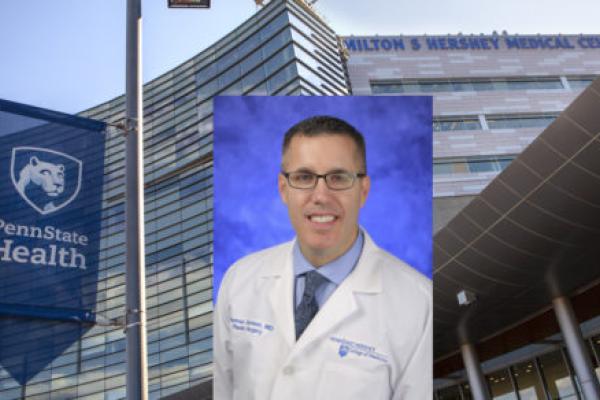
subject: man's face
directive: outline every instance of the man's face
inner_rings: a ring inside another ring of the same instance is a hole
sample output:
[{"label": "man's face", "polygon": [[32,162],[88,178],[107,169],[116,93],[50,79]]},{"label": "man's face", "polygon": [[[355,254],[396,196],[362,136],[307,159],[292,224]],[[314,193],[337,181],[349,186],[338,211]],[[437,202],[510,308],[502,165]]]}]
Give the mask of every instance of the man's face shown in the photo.
[{"label": "man's face", "polygon": [[[313,189],[297,189],[290,187],[285,177],[279,174],[278,186],[282,200],[287,205],[290,218],[297,235],[301,249],[305,257],[317,267],[337,258],[350,248],[357,235],[359,210],[365,202],[370,186],[369,177],[356,178],[353,186],[347,190],[335,191],[328,188],[323,179],[318,179],[317,186]],[[311,172],[317,174],[346,171],[352,173],[364,172],[356,145],[350,137],[339,135],[325,135],[313,137],[300,135],[293,137],[283,157],[284,172]]]}]

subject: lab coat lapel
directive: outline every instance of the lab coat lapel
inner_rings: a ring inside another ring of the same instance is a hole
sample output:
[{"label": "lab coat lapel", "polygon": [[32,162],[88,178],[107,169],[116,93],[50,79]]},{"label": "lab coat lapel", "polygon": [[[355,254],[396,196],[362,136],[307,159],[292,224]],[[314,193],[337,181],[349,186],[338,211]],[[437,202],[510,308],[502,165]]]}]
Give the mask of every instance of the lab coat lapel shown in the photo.
[{"label": "lab coat lapel", "polygon": [[353,315],[358,309],[354,292],[352,286],[344,282],[331,296],[315,316],[298,341],[296,351],[313,341],[318,339],[335,328]]},{"label": "lab coat lapel", "polygon": [[333,293],[316,315],[297,342],[294,354],[311,342],[331,332],[356,313],[360,311],[357,297],[367,293],[380,293],[382,289],[381,274],[380,267],[377,262],[378,256],[378,249],[365,231],[365,242],[361,256],[354,270]]},{"label": "lab coat lapel", "polygon": [[263,293],[268,293],[268,301],[273,312],[275,327],[279,330],[279,334],[284,340],[288,346],[292,347],[295,342],[294,314],[292,301],[293,297],[293,282],[292,251],[293,241],[290,245],[284,247],[278,256],[270,260],[266,260],[268,264],[265,264],[262,272],[262,276],[264,280],[262,288]]}]

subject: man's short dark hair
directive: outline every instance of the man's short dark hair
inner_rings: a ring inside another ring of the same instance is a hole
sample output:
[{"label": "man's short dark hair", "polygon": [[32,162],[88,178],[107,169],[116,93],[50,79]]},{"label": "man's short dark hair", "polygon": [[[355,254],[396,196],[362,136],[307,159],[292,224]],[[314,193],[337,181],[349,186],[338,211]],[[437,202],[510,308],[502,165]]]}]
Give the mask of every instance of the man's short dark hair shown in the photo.
[{"label": "man's short dark hair", "polygon": [[357,148],[364,169],[363,173],[367,173],[366,154],[366,147],[364,137],[355,127],[343,120],[335,117],[323,115],[324,116],[316,116],[305,119],[297,123],[288,130],[285,134],[282,149],[282,156],[285,154],[294,136],[300,136],[314,137],[324,135],[340,135],[349,137],[353,140]]}]

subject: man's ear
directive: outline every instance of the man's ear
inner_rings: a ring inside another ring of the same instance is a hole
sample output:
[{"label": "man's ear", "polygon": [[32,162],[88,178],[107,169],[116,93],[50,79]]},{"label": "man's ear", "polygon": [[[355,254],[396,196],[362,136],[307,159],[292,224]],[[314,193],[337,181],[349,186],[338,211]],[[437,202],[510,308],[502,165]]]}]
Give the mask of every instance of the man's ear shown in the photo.
[{"label": "man's ear", "polygon": [[360,184],[361,208],[362,207],[363,207],[365,203],[369,193],[370,189],[370,178],[368,175],[364,177],[360,179],[359,178]]},{"label": "man's ear", "polygon": [[278,175],[278,188],[280,196],[282,200],[286,205],[288,203],[287,199],[288,193],[289,187],[288,189],[286,179],[281,172]]}]

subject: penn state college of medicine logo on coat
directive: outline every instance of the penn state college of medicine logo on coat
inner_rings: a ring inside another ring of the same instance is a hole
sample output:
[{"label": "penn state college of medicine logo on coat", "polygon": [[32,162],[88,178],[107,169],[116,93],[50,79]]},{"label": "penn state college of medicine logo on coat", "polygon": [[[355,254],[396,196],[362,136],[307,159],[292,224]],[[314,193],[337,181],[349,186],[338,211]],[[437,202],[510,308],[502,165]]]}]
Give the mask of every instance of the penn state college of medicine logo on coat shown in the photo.
[{"label": "penn state college of medicine logo on coat", "polygon": [[25,202],[42,215],[53,213],[65,207],[75,199],[80,191],[82,175],[83,161],[67,154],[50,149],[34,147],[14,147],[12,151],[11,164],[11,177],[14,187]]}]

